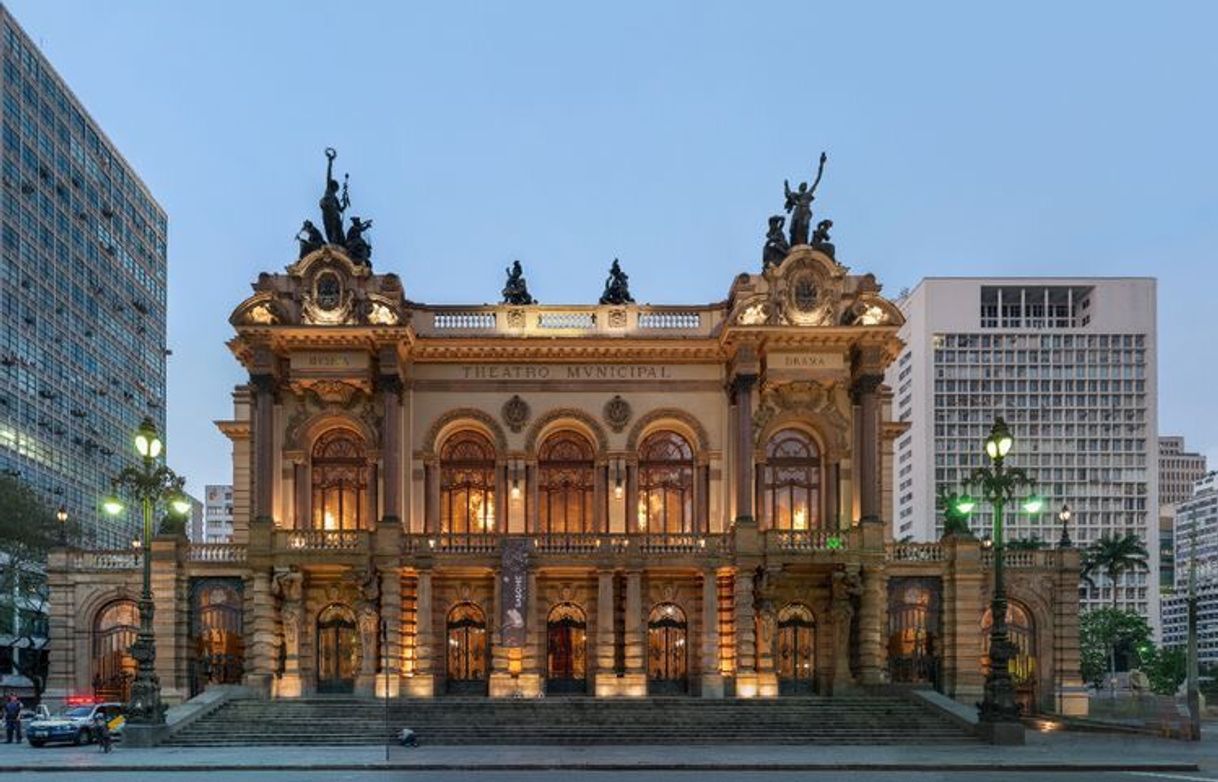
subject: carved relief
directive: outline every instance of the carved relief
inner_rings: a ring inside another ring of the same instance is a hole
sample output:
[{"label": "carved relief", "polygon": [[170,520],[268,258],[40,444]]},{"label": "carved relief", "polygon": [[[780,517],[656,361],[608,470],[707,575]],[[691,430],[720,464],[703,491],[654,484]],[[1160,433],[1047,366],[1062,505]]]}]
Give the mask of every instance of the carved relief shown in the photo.
[{"label": "carved relief", "polygon": [[754,436],[758,445],[767,434],[771,423],[781,419],[807,420],[818,424],[818,429],[829,441],[830,447],[843,451],[848,450],[848,439],[851,405],[848,392],[841,383],[824,384],[813,381],[799,381],[777,385],[766,385],[761,394],[758,408],[754,415]]},{"label": "carved relief", "polygon": [[510,430],[515,433],[522,431],[527,424],[531,414],[531,409],[527,402],[518,395],[514,395],[505,402],[501,410],[501,417]]},{"label": "carved relief", "polygon": [[616,433],[623,431],[631,419],[632,411],[630,404],[618,394],[605,403],[603,411],[603,418],[612,431]]},{"label": "carved relief", "polygon": [[269,303],[261,303],[249,309],[245,318],[248,323],[259,325],[272,325],[276,323],[277,319]]},{"label": "carved relief", "polygon": [[397,325],[399,321],[398,315],[386,305],[372,300],[369,304],[367,319],[369,323],[375,325]]},{"label": "carved relief", "polygon": [[507,311],[506,318],[507,327],[514,329],[521,329],[525,327],[526,323],[526,319],[524,311],[519,309],[511,309]]},{"label": "carved relief", "polygon": [[627,315],[625,310],[619,310],[615,309],[608,312],[608,327],[618,329],[625,328],[627,324]]}]

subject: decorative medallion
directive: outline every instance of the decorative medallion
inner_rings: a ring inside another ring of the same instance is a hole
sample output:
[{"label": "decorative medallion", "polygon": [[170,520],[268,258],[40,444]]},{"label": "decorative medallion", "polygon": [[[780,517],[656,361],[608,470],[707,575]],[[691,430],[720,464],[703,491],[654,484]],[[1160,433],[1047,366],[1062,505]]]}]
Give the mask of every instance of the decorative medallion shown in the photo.
[{"label": "decorative medallion", "polygon": [[518,329],[525,327],[526,323],[525,312],[519,309],[512,309],[507,312],[506,320],[508,328]]},{"label": "decorative medallion", "polygon": [[817,301],[817,288],[811,275],[801,275],[792,283],[792,303],[795,309],[802,313],[809,313],[815,308]]},{"label": "decorative medallion", "polygon": [[514,395],[505,402],[501,411],[501,417],[512,432],[518,433],[524,429],[530,417],[530,406],[518,395]]},{"label": "decorative medallion", "polygon": [[627,318],[626,311],[614,309],[609,311],[608,316],[608,326],[611,328],[625,328],[627,324]]},{"label": "decorative medallion", "polygon": [[337,308],[341,302],[341,284],[336,274],[326,271],[317,278],[316,287],[316,305],[323,310],[331,311]]},{"label": "decorative medallion", "polygon": [[617,433],[623,431],[631,419],[632,414],[631,405],[619,395],[616,395],[606,403],[603,410],[603,418],[613,432]]}]

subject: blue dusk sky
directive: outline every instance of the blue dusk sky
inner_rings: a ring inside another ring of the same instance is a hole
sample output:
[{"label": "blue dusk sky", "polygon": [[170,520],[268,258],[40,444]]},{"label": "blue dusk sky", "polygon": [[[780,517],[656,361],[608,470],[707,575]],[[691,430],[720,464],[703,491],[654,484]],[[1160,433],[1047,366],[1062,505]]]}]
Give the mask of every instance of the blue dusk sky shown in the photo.
[{"label": "blue dusk sky", "polygon": [[873,271],[891,296],[925,276],[978,275],[1156,276],[1159,281],[1160,431],[1180,434],[1218,463],[1214,306],[1218,269],[1217,3],[1014,3],[484,3],[12,0],[6,3],[169,214],[169,458],[194,490],[231,480],[229,445],[211,422],[231,416],[230,390],[244,377],[224,344],[232,333],[226,318],[261,270],[280,270],[296,256],[293,236],[304,218],[316,219],[327,145],[339,149],[338,171],[350,173],[353,213],[373,220],[374,268],[401,274],[410,299],[443,304],[497,301],[507,264],[521,258],[534,296],[548,303],[594,302],[612,258],[619,257],[640,302],[705,303],[723,299],[735,274],[758,268],[766,217],[782,210],[782,179],[807,179],[822,148],[830,155],[816,210],[834,221],[838,258],[856,272]]}]

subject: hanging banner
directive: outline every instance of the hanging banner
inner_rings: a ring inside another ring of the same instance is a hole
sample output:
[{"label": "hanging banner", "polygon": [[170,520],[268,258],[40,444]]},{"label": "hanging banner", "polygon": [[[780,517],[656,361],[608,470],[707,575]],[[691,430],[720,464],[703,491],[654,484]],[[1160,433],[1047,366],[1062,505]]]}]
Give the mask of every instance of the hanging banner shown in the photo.
[{"label": "hanging banner", "polygon": [[501,588],[500,643],[504,648],[520,648],[525,646],[527,638],[526,622],[528,595],[528,558],[530,541],[526,538],[505,538],[502,543]]}]

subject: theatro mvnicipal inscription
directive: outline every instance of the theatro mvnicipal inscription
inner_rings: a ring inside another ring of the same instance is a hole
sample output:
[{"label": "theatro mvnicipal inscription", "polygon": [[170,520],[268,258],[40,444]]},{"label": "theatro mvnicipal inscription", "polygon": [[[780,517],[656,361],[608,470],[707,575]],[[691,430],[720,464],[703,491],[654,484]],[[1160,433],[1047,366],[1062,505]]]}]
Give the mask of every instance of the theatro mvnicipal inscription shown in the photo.
[{"label": "theatro mvnicipal inscription", "polygon": [[676,378],[672,367],[652,365],[616,365],[583,364],[579,365],[464,365],[460,367],[461,379],[474,380],[663,380]]}]

